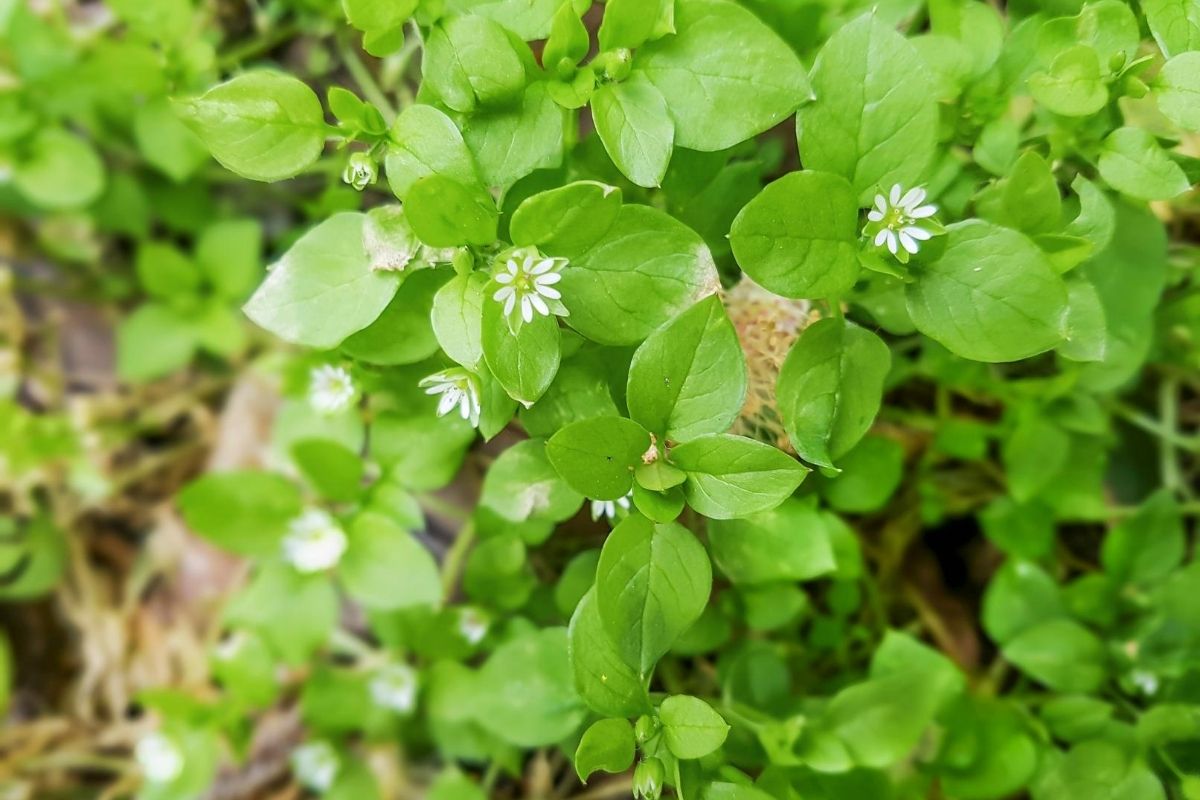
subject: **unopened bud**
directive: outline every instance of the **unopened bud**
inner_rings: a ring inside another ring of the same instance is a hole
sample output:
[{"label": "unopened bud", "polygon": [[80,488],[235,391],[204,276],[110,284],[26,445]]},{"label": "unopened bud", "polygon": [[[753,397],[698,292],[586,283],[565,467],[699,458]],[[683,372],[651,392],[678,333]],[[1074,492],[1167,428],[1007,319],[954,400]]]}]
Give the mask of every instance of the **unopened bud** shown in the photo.
[{"label": "unopened bud", "polygon": [[634,730],[636,740],[639,744],[643,744],[651,739],[658,733],[659,727],[657,720],[647,715],[643,715],[636,721]]},{"label": "unopened bud", "polygon": [[662,791],[665,772],[662,762],[658,758],[650,757],[642,760],[637,766],[634,773],[633,790],[634,797],[646,800],[658,800]]}]

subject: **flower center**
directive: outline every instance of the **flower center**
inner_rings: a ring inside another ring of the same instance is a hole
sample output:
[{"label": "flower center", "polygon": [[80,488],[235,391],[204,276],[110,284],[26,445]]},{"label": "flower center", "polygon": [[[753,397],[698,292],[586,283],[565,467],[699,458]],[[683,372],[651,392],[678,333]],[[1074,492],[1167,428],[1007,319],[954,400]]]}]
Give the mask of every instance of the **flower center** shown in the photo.
[{"label": "flower center", "polygon": [[883,221],[884,225],[889,229],[895,231],[911,224],[914,220],[905,214],[902,208],[896,207],[892,207],[888,212]]}]

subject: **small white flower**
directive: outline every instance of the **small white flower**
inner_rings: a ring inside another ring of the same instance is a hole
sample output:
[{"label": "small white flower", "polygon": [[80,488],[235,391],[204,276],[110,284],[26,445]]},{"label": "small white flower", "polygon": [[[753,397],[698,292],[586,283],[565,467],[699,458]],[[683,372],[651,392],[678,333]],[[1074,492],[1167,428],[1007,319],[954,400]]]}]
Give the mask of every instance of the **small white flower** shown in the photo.
[{"label": "small white flower", "polygon": [[218,643],[214,649],[214,655],[217,660],[227,662],[236,658],[246,644],[246,634],[241,631],[235,631]]},{"label": "small white flower", "polygon": [[343,182],[360,192],[376,181],[378,174],[378,168],[374,159],[368,154],[364,152],[357,152],[350,155],[342,176]]},{"label": "small white flower", "polygon": [[309,393],[308,394],[310,406],[316,411],[323,414],[336,414],[348,408],[353,400],[356,392],[352,378],[346,368],[326,364],[312,369],[310,373]]},{"label": "small white flower", "polygon": [[291,521],[288,533],[283,540],[284,558],[300,573],[314,573],[332,568],[339,562],[347,547],[347,538],[332,516],[320,509],[310,509]]},{"label": "small white flower", "polygon": [[617,515],[618,508],[625,511],[629,510],[631,506],[631,493],[623,497],[613,500],[591,500],[591,516],[593,520],[598,520],[602,517],[606,517],[611,520],[615,520]]},{"label": "small white flower", "polygon": [[1159,688],[1159,681],[1156,675],[1146,670],[1135,670],[1130,674],[1130,678],[1133,683],[1144,695],[1149,696],[1156,694]]},{"label": "small white flower", "polygon": [[937,206],[930,204],[924,205],[927,194],[923,188],[915,187],[905,192],[900,185],[895,184],[886,198],[883,194],[876,195],[874,207],[868,212],[868,220],[880,227],[872,240],[876,248],[885,245],[895,257],[901,248],[908,254],[917,254],[921,242],[929,240],[933,235],[932,231],[920,226],[920,220],[928,219],[937,213]]},{"label": "small white flower", "polygon": [[427,395],[441,395],[437,409],[437,416],[445,416],[457,407],[461,417],[477,426],[481,409],[478,385],[473,375],[464,369],[458,368],[451,368],[426,377],[419,382],[419,386],[425,389]]},{"label": "small white flower", "polygon": [[402,714],[410,713],[415,706],[418,681],[416,671],[406,664],[396,663],[382,667],[371,679],[368,686],[370,695],[374,703],[379,707]]},{"label": "small white flower", "polygon": [[522,319],[527,323],[532,321],[535,313],[549,317],[553,312],[546,300],[558,301],[562,295],[554,286],[562,278],[560,270],[566,264],[559,259],[538,256],[534,254],[515,254],[506,261],[505,268],[495,276],[496,282],[503,285],[493,294],[493,299],[504,304],[504,315],[511,316],[519,308]]},{"label": "small white flower", "polygon": [[181,774],[184,766],[184,756],[181,749],[172,738],[161,732],[155,731],[141,738],[135,748],[135,758],[139,765],[143,774],[148,781],[161,784],[171,782]]},{"label": "small white flower", "polygon": [[458,623],[458,630],[460,634],[470,645],[477,645],[485,636],[489,628],[489,620],[477,610],[470,608],[464,608],[459,610]]},{"label": "small white flower", "polygon": [[290,760],[297,781],[310,790],[317,792],[325,792],[332,786],[341,767],[340,759],[334,747],[327,741],[319,740],[304,744],[293,751]]}]

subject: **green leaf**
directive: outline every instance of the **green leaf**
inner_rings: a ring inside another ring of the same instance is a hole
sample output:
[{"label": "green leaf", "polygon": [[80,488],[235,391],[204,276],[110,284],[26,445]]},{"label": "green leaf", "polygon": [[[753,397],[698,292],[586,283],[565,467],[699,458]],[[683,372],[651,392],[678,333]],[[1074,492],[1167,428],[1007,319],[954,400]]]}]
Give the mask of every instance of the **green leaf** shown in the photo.
[{"label": "green leaf", "polygon": [[883,436],[868,434],[851,450],[840,459],[841,474],[821,484],[821,493],[832,508],[843,513],[867,513],[882,509],[895,492],[904,476],[905,451],[903,446],[894,439]]},{"label": "green leaf", "polygon": [[498,214],[491,196],[477,186],[470,186],[441,175],[425,176],[410,187],[405,204],[405,214],[414,232],[423,243],[431,247],[452,247],[469,244],[481,245],[493,243],[497,236]]},{"label": "green leaf", "polygon": [[[1193,51],[1180,54],[1172,58],[1164,64],[1158,76],[1155,86],[1155,95],[1160,110],[1170,119],[1182,128],[1191,131],[1200,131],[1200,52]],[[1196,15],[1200,19],[1200,10]]]},{"label": "green leaf", "polygon": [[347,532],[348,546],[339,564],[339,574],[348,594],[368,609],[391,610],[416,606],[439,606],[443,597],[438,567],[431,554],[414,536],[387,517],[373,512],[365,512],[356,517]]},{"label": "green leaf", "polygon": [[200,275],[196,265],[174,246],[166,243],[151,241],[144,241],[138,247],[134,265],[139,281],[148,294],[169,301],[191,294],[199,288]]},{"label": "green leaf", "polygon": [[1128,4],[1119,0],[1094,0],[1085,4],[1076,16],[1061,16],[1044,22],[1038,31],[1037,54],[1041,62],[1049,62],[1054,55],[1078,43],[1083,43],[1096,51],[1102,63],[1108,66],[1115,62],[1126,64],[1135,58],[1140,38],[1137,19]]},{"label": "green leaf", "polygon": [[437,352],[439,345],[431,325],[431,316],[435,297],[450,276],[447,270],[421,269],[408,275],[388,305],[374,322],[351,336],[343,343],[342,348],[346,353],[366,363],[380,365],[414,364],[428,358]]},{"label": "green leaf", "polygon": [[596,713],[608,716],[630,718],[649,711],[650,705],[644,682],[633,668],[627,664],[606,632],[600,616],[594,587],[584,595],[577,605],[570,621],[568,647],[576,690],[589,708]]},{"label": "green leaf", "polygon": [[745,360],[736,334],[719,297],[712,294],[650,335],[634,354],[629,370],[627,397],[630,416],[647,429],[671,441],[687,441],[702,435],[726,432],[741,410],[745,398],[747,382]]},{"label": "green leaf", "polygon": [[546,457],[544,442],[538,440],[526,440],[505,450],[486,472],[480,503],[511,522],[522,522],[530,519],[557,522],[567,519],[579,509],[583,498],[562,479]]},{"label": "green leaf", "polygon": [[530,84],[517,104],[510,108],[491,110],[473,115],[464,122],[463,135],[475,158],[481,176],[487,186],[506,190],[519,179],[538,169],[557,167],[561,163],[564,145],[564,112],[550,97],[544,80]]},{"label": "green leaf", "polygon": [[476,272],[468,275],[456,275],[438,290],[434,298],[431,313],[432,328],[438,343],[449,357],[469,369],[476,369],[482,356],[482,322],[483,306],[486,301],[485,290],[488,280],[484,273]]},{"label": "green leaf", "polygon": [[1020,156],[1003,184],[1002,202],[1004,207],[1006,220],[1011,226],[1031,234],[1055,230],[1061,226],[1062,202],[1056,181],[1048,163],[1037,152],[1030,150]]},{"label": "green leaf", "polygon": [[1099,174],[1111,187],[1132,197],[1145,200],[1169,199],[1188,190],[1191,184],[1182,168],[1170,158],[1150,133],[1140,128],[1124,127],[1111,132],[1104,141],[1099,160]]},{"label": "green leaf", "polygon": [[363,492],[364,463],[361,457],[342,444],[329,439],[314,438],[301,440],[292,445],[292,457],[297,467],[321,497],[334,502],[350,502],[359,498]]},{"label": "green leaf", "polygon": [[510,397],[528,406],[537,401],[547,389],[556,375],[561,359],[559,326],[556,317],[535,315],[531,322],[521,323],[514,332],[503,312],[503,304],[486,297],[484,301],[481,342],[483,353],[488,367]]},{"label": "green leaf", "polygon": [[673,695],[664,700],[659,709],[659,715],[667,748],[677,759],[700,759],[714,751],[723,744],[729,731],[729,726],[722,717],[701,699],[686,695]]},{"label": "green leaf", "polygon": [[270,473],[254,471],[210,473],[191,483],[179,494],[177,501],[185,521],[192,530],[224,549],[240,554],[254,556],[273,556],[278,554],[280,541],[287,531],[287,524],[301,512],[301,496],[298,488],[283,477]]},{"label": "green leaf", "polygon": [[[808,80],[796,54],[767,26],[745,8],[727,0],[678,0],[675,5],[675,34],[644,45],[634,57],[633,72],[645,75],[670,102],[668,110],[675,122],[675,141],[678,146],[701,151],[723,150],[763,132],[783,120],[812,95]],[[638,11],[652,20],[654,10],[641,5]]]},{"label": "green leaf", "polygon": [[642,456],[650,446],[650,436],[639,424],[624,418],[607,416],[578,421],[565,426],[552,436],[546,444],[546,452],[550,461],[571,487],[588,497],[599,500],[616,500],[628,494],[632,485],[634,467],[641,463]]},{"label": "green leaf", "polygon": [[410,189],[418,180],[431,175],[441,175],[466,186],[474,186],[479,182],[473,157],[458,128],[450,118],[433,106],[417,104],[407,107],[397,117],[390,130],[390,142],[385,159],[385,168],[390,189],[398,199],[405,200]]},{"label": "green leaf", "polygon": [[670,453],[671,463],[689,474],[684,489],[688,504],[699,513],[714,519],[729,519],[775,508],[794,492],[810,470],[774,447],[746,438],[730,435],[711,435],[698,438],[673,448]]},{"label": "green leaf", "polygon": [[371,429],[371,455],[389,469],[390,477],[407,488],[425,490],[440,488],[452,480],[460,468],[467,449],[477,436],[469,422],[456,415],[436,418],[430,409],[413,415],[404,415],[386,411],[376,416]]},{"label": "green leaf", "polygon": [[752,586],[787,581],[804,581],[831,573],[837,568],[828,528],[824,518],[811,504],[788,498],[777,508],[738,519],[709,521],[708,538],[712,559],[723,573],[735,584]]},{"label": "green leaf", "polygon": [[598,33],[599,48],[603,52],[620,48],[637,49],[647,41],[657,39],[676,32],[675,21],[675,0],[652,0],[648,3],[641,0],[612,0],[605,4],[604,14]]},{"label": "green leaf", "polygon": [[1024,630],[1005,644],[1002,651],[1006,659],[1032,678],[1056,691],[1088,693],[1096,692],[1104,683],[1108,673],[1106,652],[1103,642],[1093,633],[1071,619],[1061,617],[1046,621]]},{"label": "green leaf", "polygon": [[554,744],[572,734],[586,718],[586,710],[574,688],[567,653],[567,629],[558,627],[527,633],[508,641],[493,653],[479,673],[477,703],[474,716],[483,727],[502,740],[524,748],[533,748]]},{"label": "green leaf", "polygon": [[1067,304],[1066,287],[1039,249],[1022,234],[976,219],[948,226],[944,254],[935,262],[917,266],[917,280],[906,288],[907,308],[917,328],[959,356],[979,361],[1004,362],[1030,357],[1055,347],[1064,339]]},{"label": "green leaf", "polygon": [[12,182],[21,194],[38,207],[53,211],[82,208],[90,204],[100,196],[105,186],[105,167],[90,142],[59,128],[44,128],[35,134],[24,155],[13,167]]},{"label": "green leaf", "polygon": [[198,344],[196,331],[191,320],[182,316],[174,308],[156,303],[146,303],[120,322],[117,331],[117,373],[122,379],[132,381],[146,381],[162,377],[187,365],[194,356]]},{"label": "green leaf", "polygon": [[504,29],[496,22],[478,15],[457,15],[445,17],[430,29],[425,41],[422,71],[424,81],[450,109],[465,113],[472,112],[477,105],[490,106],[507,104],[516,100],[525,87],[526,77],[523,63]]},{"label": "green leaf", "polygon": [[187,127],[164,97],[139,107],[133,119],[133,131],[136,142],[147,162],[177,183],[185,181],[207,162],[209,156],[208,149],[195,133]]},{"label": "green leaf", "polygon": [[1171,58],[1188,51],[1200,50],[1200,5],[1193,0],[1143,0],[1139,3],[1150,29],[1164,55]]},{"label": "green leaf", "polygon": [[547,71],[566,78],[574,71],[574,67],[587,55],[590,45],[589,32],[579,16],[583,13],[576,9],[573,3],[563,2],[555,14],[552,22],[551,31],[542,53],[542,63],[546,65]]},{"label": "green leaf", "polygon": [[891,365],[890,350],[878,337],[863,328],[840,319],[825,319],[807,327],[796,341],[780,369],[776,392],[778,407],[790,439],[800,457],[817,465],[833,468],[833,461],[851,450],[871,426],[881,404],[884,382]]},{"label": "green leaf", "polygon": [[1069,436],[1054,420],[1046,416],[1041,408],[1030,407],[1021,413],[1011,434],[1004,442],[1001,453],[1010,492],[1017,503],[1024,503],[1034,498],[1047,486],[1065,465],[1069,448]]},{"label": "green leaf", "polygon": [[418,4],[417,0],[342,0],[342,7],[350,24],[361,31],[367,32],[392,30],[401,26],[413,14]]},{"label": "green leaf", "polygon": [[890,25],[871,13],[839,28],[822,47],[811,74],[816,101],[801,110],[797,122],[801,161],[807,168],[835,173],[849,180],[860,202],[868,202],[873,193],[897,183],[907,188],[919,184],[933,160],[937,139],[937,93],[934,79],[914,47]]},{"label": "green leaf", "polygon": [[247,586],[231,600],[225,614],[226,622],[232,626],[246,626],[258,633],[287,664],[298,664],[304,662],[327,641],[337,619],[339,602],[331,581],[325,575],[302,575],[283,563],[267,563],[259,568]]},{"label": "green leaf", "polygon": [[399,283],[397,274],[372,269],[364,243],[365,214],[343,212],[330,217],[301,237],[273,267],[243,309],[256,324],[288,342],[324,349],[335,347],[352,334],[368,326],[382,313],[396,292]]},{"label": "green leaf", "polygon": [[602,344],[625,345],[638,343],[663,324],[718,288],[719,283],[711,253],[697,234],[664,212],[642,205],[624,205],[612,226],[587,251],[574,258],[564,272],[560,285],[564,303],[571,315],[564,320],[585,337]]},{"label": "green leaf", "polygon": [[616,222],[622,208],[622,192],[617,188],[593,181],[578,181],[527,197],[513,213],[509,229],[513,244],[519,246],[536,246],[545,254],[573,258],[594,246]]},{"label": "green leaf", "polygon": [[981,616],[984,629],[993,640],[1002,646],[1021,633],[1047,620],[1065,616],[1065,610],[1059,587],[1052,577],[1035,564],[1023,561],[1009,561],[992,577],[984,596]]},{"label": "green leaf", "polygon": [[448,10],[477,14],[496,21],[524,41],[533,41],[546,38],[550,31],[552,19],[561,4],[561,0],[448,0],[447,5]]},{"label": "green leaf", "polygon": [[201,272],[217,294],[231,300],[242,301],[248,296],[262,275],[263,229],[256,219],[242,219],[224,219],[213,223],[202,230],[196,241],[194,257]]},{"label": "green leaf", "polygon": [[623,82],[603,85],[596,90],[591,99],[592,115],[596,130],[614,164],[635,184],[645,187],[657,187],[661,184],[671,157],[675,135],[675,127],[662,93],[642,73],[635,73]]},{"label": "green leaf", "polygon": [[1034,98],[1042,105],[1054,113],[1072,117],[1089,116],[1103,109],[1109,98],[1098,54],[1093,48],[1083,43],[1064,50],[1056,56],[1048,71],[1035,73],[1029,79],[1029,88]]},{"label": "green leaf", "polygon": [[1106,535],[1101,552],[1101,561],[1106,572],[1120,581],[1142,584],[1153,584],[1165,578],[1183,562],[1186,549],[1186,535],[1178,504],[1168,489],[1160,489],[1141,506],[1134,515],[1123,521]]},{"label": "green leaf", "polygon": [[183,119],[204,142],[214,157],[228,169],[246,178],[262,181],[275,181],[294,176],[317,160],[322,153],[328,132],[319,98],[305,83],[296,78],[274,71],[256,71],[243,74],[210,89],[198,98],[178,102],[177,109]]},{"label": "green leaf", "polygon": [[843,296],[853,287],[859,272],[857,253],[858,209],[854,191],[845,179],[837,175],[823,172],[804,171],[789,174],[770,184],[739,212],[732,225],[730,239],[734,255],[747,274],[769,291],[791,298],[823,298]]},{"label": "green leaf", "polygon": [[603,627],[626,663],[635,668],[643,681],[650,675],[656,662],[699,617],[707,604],[711,589],[711,565],[703,547],[689,531],[676,523],[656,524],[637,514],[627,518],[615,527],[605,542],[597,569],[596,598]]},{"label": "green leaf", "polygon": [[580,780],[586,783],[591,774],[599,770],[611,773],[625,772],[632,764],[635,754],[635,743],[633,727],[627,719],[602,719],[592,724],[584,733],[574,754],[575,768]]}]

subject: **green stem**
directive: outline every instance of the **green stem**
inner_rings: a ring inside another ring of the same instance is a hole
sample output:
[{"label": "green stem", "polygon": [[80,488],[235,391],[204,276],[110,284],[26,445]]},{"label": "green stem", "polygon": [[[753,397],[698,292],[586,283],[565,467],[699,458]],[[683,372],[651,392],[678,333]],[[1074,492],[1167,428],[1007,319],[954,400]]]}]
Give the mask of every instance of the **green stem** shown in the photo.
[{"label": "green stem", "polygon": [[[1185,491],[1186,487],[1181,475],[1174,445],[1169,439],[1160,437],[1159,445],[1160,457],[1160,468],[1164,487],[1172,491]],[[1164,430],[1174,431],[1178,429],[1178,385],[1176,379],[1168,378],[1162,381],[1159,387],[1159,416]]]},{"label": "green stem", "polygon": [[344,64],[366,100],[375,105],[384,117],[385,121],[390,125],[395,118],[397,113],[395,108],[380,88],[374,77],[365,65],[354,48],[343,39],[339,41],[338,50]]},{"label": "green stem", "polygon": [[298,29],[295,23],[289,22],[265,33],[259,37],[250,39],[233,46],[218,57],[217,66],[220,71],[224,72],[246,60],[268,52],[297,34]]},{"label": "green stem", "polygon": [[1200,438],[1183,436],[1169,427],[1163,422],[1150,417],[1139,410],[1122,403],[1113,403],[1110,407],[1113,412],[1131,424],[1178,448],[1193,452],[1200,452]]},{"label": "green stem", "polygon": [[467,555],[475,539],[475,526],[473,520],[468,520],[461,528],[452,546],[447,552],[443,562],[441,574],[443,595],[448,602],[451,598],[456,587]]}]

